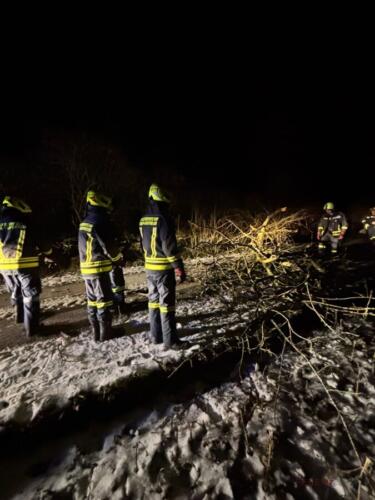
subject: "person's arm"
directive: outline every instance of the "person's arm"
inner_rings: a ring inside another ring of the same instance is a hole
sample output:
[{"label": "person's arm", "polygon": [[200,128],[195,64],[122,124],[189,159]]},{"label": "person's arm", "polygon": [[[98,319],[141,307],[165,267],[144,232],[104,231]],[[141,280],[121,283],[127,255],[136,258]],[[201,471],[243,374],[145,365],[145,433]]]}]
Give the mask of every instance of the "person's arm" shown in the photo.
[{"label": "person's arm", "polygon": [[171,264],[173,268],[183,267],[183,263],[181,258],[179,254],[174,226],[172,220],[164,217],[160,217],[158,224],[159,224],[159,233],[161,241],[163,251],[168,260]]},{"label": "person's arm", "polygon": [[104,253],[113,263],[118,265],[122,265],[123,257],[122,253],[117,243],[116,242],[114,233],[111,227],[106,225],[107,226],[102,225],[98,225],[93,228],[93,232],[97,239]]},{"label": "person's arm", "polygon": [[339,238],[339,239],[343,239],[347,230],[348,230],[349,225],[348,224],[347,218],[346,218],[345,214],[341,213],[341,232]]},{"label": "person's arm", "polygon": [[158,222],[159,226],[159,233],[161,241],[163,251],[168,260],[174,269],[176,277],[179,283],[183,282],[186,278],[186,274],[184,268],[183,262],[178,249],[174,225],[172,219],[161,217]]},{"label": "person's arm", "polygon": [[317,240],[320,240],[324,233],[326,229],[327,224],[325,219],[322,216],[318,223],[317,234]]}]

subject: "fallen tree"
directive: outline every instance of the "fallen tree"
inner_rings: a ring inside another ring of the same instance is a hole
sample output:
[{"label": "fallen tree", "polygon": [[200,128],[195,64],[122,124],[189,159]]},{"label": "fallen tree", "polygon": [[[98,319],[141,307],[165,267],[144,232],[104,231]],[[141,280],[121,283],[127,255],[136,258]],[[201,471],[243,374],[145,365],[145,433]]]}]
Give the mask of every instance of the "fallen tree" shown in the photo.
[{"label": "fallen tree", "polygon": [[[193,357],[213,357],[233,349],[241,351],[240,373],[245,357],[250,355],[252,360],[265,354],[280,368],[277,395],[291,390],[290,379],[283,366],[283,359],[286,351],[293,351],[296,366],[292,368],[294,374],[303,368],[310,371],[309,383],[314,393],[319,386],[326,403],[335,413],[344,439],[347,444],[339,475],[348,477],[346,493],[357,498],[375,493],[375,484],[372,478],[375,445],[366,446],[355,424],[360,415],[354,411],[349,416],[345,410],[347,403],[331,379],[334,361],[345,366],[345,373],[350,372],[354,380],[350,385],[350,392],[357,396],[360,383],[374,385],[374,379],[369,370],[362,367],[355,355],[358,344],[363,342],[363,336],[354,325],[356,321],[368,325],[368,320],[375,316],[375,306],[371,289],[360,291],[362,285],[357,283],[356,295],[345,297],[345,284],[353,288],[353,283],[343,281],[340,291],[340,296],[336,296],[336,283],[329,283],[326,277],[328,267],[332,276],[341,272],[336,263],[328,262],[321,264],[311,250],[310,245],[296,245],[293,237],[300,226],[306,225],[306,215],[302,212],[287,215],[285,208],[268,215],[253,217],[229,217],[218,220],[214,226],[204,225],[200,228],[194,223],[192,230],[192,251],[203,252],[209,247],[213,256],[200,275],[202,294],[210,294],[220,297],[224,308],[230,309],[241,304],[248,308],[251,315],[245,327],[237,334],[225,332],[210,343],[203,341],[201,350],[193,353]],[[328,355],[322,343],[327,341],[340,344],[351,351],[350,361]],[[372,336],[366,348],[369,364],[375,355],[374,338]],[[295,319],[305,316],[304,324],[299,321],[300,330],[294,327]],[[267,460],[270,468],[271,455]],[[359,383],[361,373],[364,379]]]}]

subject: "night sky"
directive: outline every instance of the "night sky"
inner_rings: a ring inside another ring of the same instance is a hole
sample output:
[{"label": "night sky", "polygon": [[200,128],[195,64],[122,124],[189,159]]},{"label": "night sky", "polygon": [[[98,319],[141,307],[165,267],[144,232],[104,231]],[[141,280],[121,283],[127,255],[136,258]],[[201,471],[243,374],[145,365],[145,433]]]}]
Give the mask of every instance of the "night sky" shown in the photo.
[{"label": "night sky", "polygon": [[122,149],[131,163],[144,172],[160,164],[183,174],[192,185],[205,185],[236,194],[253,193],[270,200],[283,200],[300,204],[332,200],[344,205],[374,203],[372,172],[375,156],[374,94],[371,82],[364,74],[342,64],[337,68],[328,56],[324,61],[301,65],[298,59],[286,63],[282,56],[256,65],[250,56],[223,60],[207,52],[199,57],[161,58],[152,53],[146,62],[140,58],[135,65],[125,59],[112,65],[77,64],[73,69],[61,64],[22,67],[16,78],[3,81],[0,147],[0,164],[22,158],[26,169],[30,153],[40,150],[42,131],[83,131]]}]

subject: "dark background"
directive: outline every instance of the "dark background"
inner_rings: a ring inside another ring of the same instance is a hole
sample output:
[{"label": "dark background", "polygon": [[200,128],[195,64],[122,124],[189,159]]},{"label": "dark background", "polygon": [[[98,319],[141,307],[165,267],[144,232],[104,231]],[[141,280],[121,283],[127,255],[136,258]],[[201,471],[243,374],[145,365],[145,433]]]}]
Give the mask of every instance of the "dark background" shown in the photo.
[{"label": "dark background", "polygon": [[[144,198],[149,182],[158,181],[173,193],[176,208],[188,216],[192,206],[203,210],[236,208],[271,209],[282,204],[295,208],[320,207],[327,201],[334,201],[338,208],[360,212],[375,204],[372,170],[375,158],[374,90],[369,64],[364,64],[356,51],[349,52],[344,45],[292,53],[276,42],[255,52],[244,44],[231,46],[224,37],[223,41],[192,45],[187,38],[183,47],[176,46],[173,39],[165,39],[162,45],[149,43],[116,53],[99,45],[69,48],[63,45],[56,50],[42,54],[22,48],[20,59],[13,59],[13,70],[3,72],[0,129],[0,153],[1,185],[3,192],[12,192],[40,207],[53,205],[55,216],[68,228],[69,201],[63,194],[67,179],[57,155],[84,138],[105,178],[106,168],[105,159],[96,153],[96,145],[116,153],[116,162],[125,166],[116,176],[117,196],[123,194],[121,202],[125,211],[128,203],[131,210]],[[128,184],[128,168],[139,180]],[[293,48],[299,47],[296,39]]]}]

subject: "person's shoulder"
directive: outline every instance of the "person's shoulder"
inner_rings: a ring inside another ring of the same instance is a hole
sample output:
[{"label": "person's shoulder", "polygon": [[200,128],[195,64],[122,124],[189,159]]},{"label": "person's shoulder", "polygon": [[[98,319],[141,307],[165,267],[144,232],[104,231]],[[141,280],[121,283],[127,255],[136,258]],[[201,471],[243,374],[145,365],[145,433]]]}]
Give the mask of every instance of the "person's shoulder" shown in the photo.
[{"label": "person's shoulder", "polygon": [[0,218],[0,223],[11,224],[21,224],[26,227],[30,225],[30,221],[28,221],[20,217],[15,216],[15,214],[3,214]]},{"label": "person's shoulder", "polygon": [[168,227],[172,227],[173,228],[175,224],[172,215],[168,214],[160,214],[159,218],[161,223],[163,223],[167,225]]}]

